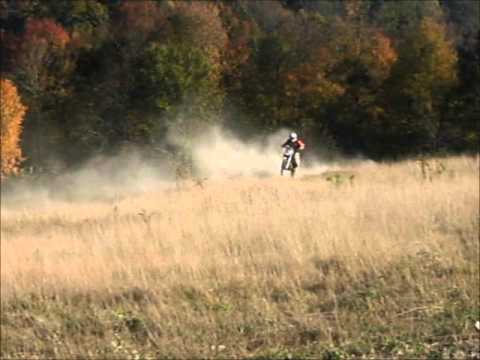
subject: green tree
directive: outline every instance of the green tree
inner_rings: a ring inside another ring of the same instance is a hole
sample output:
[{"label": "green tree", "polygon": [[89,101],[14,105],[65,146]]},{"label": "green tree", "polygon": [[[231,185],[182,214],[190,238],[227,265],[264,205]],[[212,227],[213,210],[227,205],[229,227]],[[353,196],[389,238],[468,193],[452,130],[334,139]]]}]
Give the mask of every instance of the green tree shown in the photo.
[{"label": "green tree", "polygon": [[429,18],[439,21],[443,18],[443,12],[439,0],[409,0],[407,1],[384,1],[374,20],[386,33],[388,35],[394,38],[402,39],[419,26],[419,25],[424,19]]},{"label": "green tree", "polygon": [[440,112],[442,104],[447,94],[456,85],[457,77],[457,55],[452,41],[448,39],[445,25],[431,18],[424,18],[416,29],[412,29],[403,40],[399,48],[399,59],[392,70],[392,76],[386,88],[388,95],[387,100],[391,107],[390,115],[398,127],[397,132],[401,139],[400,144],[404,151],[426,150],[431,151],[436,149],[441,116]]},{"label": "green tree", "polygon": [[441,141],[441,146],[445,149],[450,149],[456,151],[467,151],[478,152],[480,144],[479,130],[480,104],[480,29],[477,33],[477,40],[472,44],[462,43],[459,48],[459,61],[458,72],[459,82],[457,87],[451,92],[445,107],[440,131]]},{"label": "green tree", "polygon": [[219,87],[218,80],[213,74],[211,64],[208,57],[202,50],[181,44],[170,44],[164,45],[153,43],[146,49],[139,69],[137,82],[138,88],[134,101],[136,108],[142,109],[140,117],[145,119],[137,123],[137,128],[133,131],[141,131],[150,143],[156,143],[160,140],[166,141],[165,134],[170,134],[185,157],[191,160],[191,142],[197,134],[218,119],[215,115],[221,110],[223,99],[223,93]]}]

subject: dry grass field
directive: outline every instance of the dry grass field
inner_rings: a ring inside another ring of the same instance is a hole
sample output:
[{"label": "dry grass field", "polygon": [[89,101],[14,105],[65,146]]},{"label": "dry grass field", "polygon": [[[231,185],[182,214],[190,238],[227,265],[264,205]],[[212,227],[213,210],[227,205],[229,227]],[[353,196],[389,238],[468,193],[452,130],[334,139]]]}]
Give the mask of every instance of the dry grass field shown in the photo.
[{"label": "dry grass field", "polygon": [[299,179],[279,178],[244,178],[206,181],[202,186],[187,184],[180,189],[166,189],[104,201],[67,203],[44,201],[21,207],[1,202],[1,358],[89,358],[93,359],[214,358],[363,358],[480,358],[480,333],[473,325],[480,319],[479,266],[479,158],[457,157],[443,160],[444,169],[427,181],[414,161],[391,164],[360,163],[324,176],[309,175]]}]

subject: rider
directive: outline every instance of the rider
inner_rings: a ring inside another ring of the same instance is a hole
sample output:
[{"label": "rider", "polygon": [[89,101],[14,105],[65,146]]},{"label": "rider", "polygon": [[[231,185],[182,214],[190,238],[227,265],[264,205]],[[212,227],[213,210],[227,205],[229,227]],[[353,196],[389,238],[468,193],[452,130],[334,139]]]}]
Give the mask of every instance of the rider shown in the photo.
[{"label": "rider", "polygon": [[297,133],[293,132],[291,132],[287,140],[282,144],[282,147],[286,147],[287,145],[291,146],[294,150],[295,151],[293,161],[294,159],[293,166],[296,168],[300,166],[300,156],[301,152],[305,149],[305,143],[301,140],[298,137]]}]

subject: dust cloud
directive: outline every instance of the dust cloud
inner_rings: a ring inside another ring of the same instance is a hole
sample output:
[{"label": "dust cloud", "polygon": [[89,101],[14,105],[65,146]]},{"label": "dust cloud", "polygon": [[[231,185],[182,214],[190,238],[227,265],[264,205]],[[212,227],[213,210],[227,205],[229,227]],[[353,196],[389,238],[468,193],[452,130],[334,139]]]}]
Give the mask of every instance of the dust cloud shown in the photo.
[{"label": "dust cloud", "polygon": [[[254,138],[246,142],[241,141],[232,134],[215,126],[209,130],[206,135],[194,142],[194,159],[195,163],[204,175],[209,178],[215,178],[249,176],[265,177],[279,175],[282,156],[282,150],[281,145],[286,139],[291,131],[290,129],[283,129],[263,138]],[[301,173],[320,173],[327,170],[328,166],[322,161],[311,156],[309,165],[301,169]]]},{"label": "dust cloud", "polygon": [[[56,201],[65,202],[112,201],[140,193],[172,188],[176,185],[175,169],[166,157],[147,159],[141,155],[141,151],[131,151],[111,157],[95,157],[80,168],[54,175],[47,175],[38,179],[15,179],[1,185],[2,208],[9,207],[36,206],[47,202]],[[283,129],[267,136],[253,138],[242,142],[234,134],[218,127],[211,127],[200,135],[196,136],[192,143],[193,161],[200,177],[210,179],[229,179],[235,177],[266,177],[279,176],[282,153],[281,145],[290,133],[291,129]],[[306,174],[319,174],[330,167],[319,159],[309,162],[308,166],[302,166],[299,176]]]}]

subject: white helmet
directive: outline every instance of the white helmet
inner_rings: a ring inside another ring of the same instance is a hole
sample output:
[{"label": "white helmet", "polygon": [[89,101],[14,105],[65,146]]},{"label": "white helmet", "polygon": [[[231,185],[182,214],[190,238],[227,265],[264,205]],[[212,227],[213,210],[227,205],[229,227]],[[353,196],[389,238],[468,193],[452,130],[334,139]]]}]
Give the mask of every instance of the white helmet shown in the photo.
[{"label": "white helmet", "polygon": [[291,141],[297,141],[298,137],[296,133],[295,132],[291,132],[293,133],[290,133],[289,138]]}]

